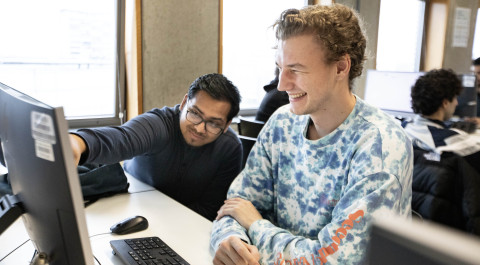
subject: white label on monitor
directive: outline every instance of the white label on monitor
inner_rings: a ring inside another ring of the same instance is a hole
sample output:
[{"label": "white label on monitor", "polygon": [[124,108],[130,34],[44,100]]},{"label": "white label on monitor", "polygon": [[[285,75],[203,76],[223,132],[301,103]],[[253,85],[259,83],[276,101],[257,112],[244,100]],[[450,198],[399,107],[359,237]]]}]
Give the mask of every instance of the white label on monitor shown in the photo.
[{"label": "white label on monitor", "polygon": [[52,117],[46,114],[34,111],[32,111],[31,116],[31,121],[32,137],[36,140],[42,141],[47,143],[54,144],[56,143],[55,130],[54,130]]},{"label": "white label on monitor", "polygon": [[35,152],[37,157],[53,162],[55,161],[53,149],[52,144],[39,140],[35,140]]}]

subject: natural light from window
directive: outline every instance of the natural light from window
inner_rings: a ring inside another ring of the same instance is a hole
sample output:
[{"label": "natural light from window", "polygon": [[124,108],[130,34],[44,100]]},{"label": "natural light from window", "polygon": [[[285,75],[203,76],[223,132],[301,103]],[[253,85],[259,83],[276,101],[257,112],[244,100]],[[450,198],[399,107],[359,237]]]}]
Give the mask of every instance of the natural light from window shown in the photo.
[{"label": "natural light from window", "polygon": [[472,59],[476,59],[476,58],[480,57],[480,8],[477,12],[474,36],[473,45],[472,55]]},{"label": "natural light from window", "polygon": [[416,72],[420,70],[420,64],[421,50],[424,21],[425,1],[417,0],[381,0],[379,22],[376,65],[376,70],[387,71],[393,71]]},{"label": "natural light from window", "polygon": [[271,26],[284,10],[291,8],[300,8],[304,6],[305,0],[253,0],[231,1],[223,1],[223,59],[222,63],[223,67],[222,72],[228,78],[239,88],[242,98],[241,109],[257,109],[265,93],[262,87],[274,79],[275,62],[274,55],[275,38]]},{"label": "natural light from window", "polygon": [[81,1],[67,0],[0,0],[0,53],[0,82],[30,95],[52,106],[63,106],[67,118],[91,116],[98,117],[115,116],[116,70],[116,9],[114,0],[105,1],[87,0]]}]

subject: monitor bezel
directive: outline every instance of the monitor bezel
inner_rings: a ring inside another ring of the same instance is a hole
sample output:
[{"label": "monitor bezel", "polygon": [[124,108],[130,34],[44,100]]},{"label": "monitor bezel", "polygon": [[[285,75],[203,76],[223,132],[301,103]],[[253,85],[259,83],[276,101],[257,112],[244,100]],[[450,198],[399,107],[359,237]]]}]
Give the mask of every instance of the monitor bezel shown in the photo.
[{"label": "monitor bezel", "polygon": [[[45,253],[50,264],[82,264],[94,265],[94,260],[89,239],[81,188],[79,179],[75,164],[68,134],[68,126],[62,107],[51,107],[0,82],[0,132],[1,146],[14,196],[19,202],[24,212],[21,216],[29,237],[38,253]],[[53,131],[55,136],[51,145],[55,156],[54,161],[47,161],[35,154],[35,146],[38,139],[34,139],[32,117],[34,111],[51,117]],[[63,180],[57,175],[53,177],[51,172],[58,172],[65,175]],[[37,177],[43,179],[33,179],[34,172],[38,172]],[[23,137],[30,132],[32,139]],[[22,129],[28,131],[24,133],[19,133]],[[51,187],[51,183],[58,183]]]},{"label": "monitor bezel", "polygon": [[409,220],[399,217],[388,217],[380,219],[374,220],[370,230],[370,238],[367,253],[367,258],[370,265],[391,264],[421,264],[426,265],[430,264],[435,265],[446,264],[477,264],[480,259],[480,237],[446,226],[426,220],[421,220],[415,219]]}]

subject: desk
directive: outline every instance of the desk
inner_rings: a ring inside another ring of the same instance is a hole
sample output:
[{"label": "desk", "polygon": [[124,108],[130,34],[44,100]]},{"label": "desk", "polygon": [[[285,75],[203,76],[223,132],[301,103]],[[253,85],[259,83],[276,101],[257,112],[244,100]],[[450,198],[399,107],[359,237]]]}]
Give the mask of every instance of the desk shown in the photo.
[{"label": "desk", "polygon": [[[123,264],[112,252],[109,242],[111,240],[136,237],[158,236],[184,258],[188,262],[193,265],[200,264],[212,264],[213,256],[209,250],[209,242],[212,223],[208,220],[160,192],[132,177],[127,175],[130,183],[129,194],[121,194],[99,200],[86,208],[86,219],[93,253],[101,265]],[[0,259],[29,239],[23,224],[20,218],[0,236]],[[126,235],[103,234],[110,232],[110,227],[115,223],[125,218],[134,215],[141,215],[147,218],[149,222],[149,228],[143,231]],[[29,241],[2,261],[0,265],[16,265],[29,264],[34,251],[33,244]]]}]

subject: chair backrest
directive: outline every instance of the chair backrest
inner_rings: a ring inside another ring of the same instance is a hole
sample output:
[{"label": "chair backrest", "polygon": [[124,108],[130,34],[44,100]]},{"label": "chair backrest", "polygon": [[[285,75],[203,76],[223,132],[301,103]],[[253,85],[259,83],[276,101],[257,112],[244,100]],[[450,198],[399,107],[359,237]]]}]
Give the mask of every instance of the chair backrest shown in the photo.
[{"label": "chair backrest", "polygon": [[239,135],[241,135],[256,138],[263,127],[265,123],[261,121],[250,119],[245,118],[240,116],[239,119],[240,121],[238,125],[238,131]]},{"label": "chair backrest", "polygon": [[241,141],[243,148],[242,168],[242,169],[245,167],[248,156],[252,148],[256,142],[256,138],[240,135],[238,136]]}]

